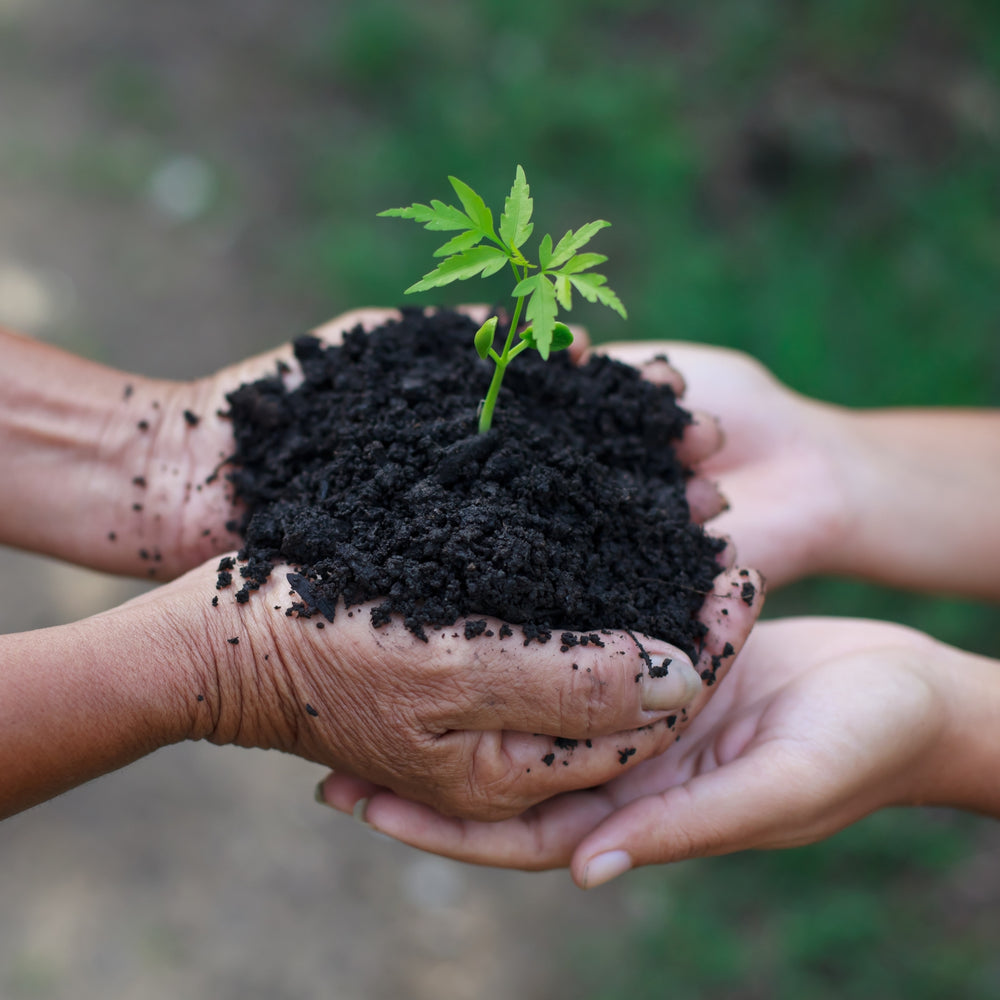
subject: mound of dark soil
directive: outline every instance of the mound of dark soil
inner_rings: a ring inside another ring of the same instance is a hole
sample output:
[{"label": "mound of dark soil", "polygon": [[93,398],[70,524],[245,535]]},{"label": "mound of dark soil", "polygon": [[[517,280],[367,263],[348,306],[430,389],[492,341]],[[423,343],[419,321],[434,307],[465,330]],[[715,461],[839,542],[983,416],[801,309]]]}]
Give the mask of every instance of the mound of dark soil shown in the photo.
[{"label": "mound of dark soil", "polygon": [[715,558],[722,545],[691,523],[684,492],[687,475],[670,446],[691,420],[668,388],[651,385],[628,366],[597,356],[578,368],[562,353],[544,362],[532,351],[520,356],[507,372],[491,432],[478,435],[476,413],[493,371],[473,350],[474,323],[459,314],[406,312],[402,321],[371,331],[353,330],[337,348],[306,337],[294,343],[305,381],[289,392],[279,375],[240,387],[228,396],[236,441],[230,478],[247,511],[237,528],[244,538],[241,599],[246,601],[279,561],[298,568],[288,579],[301,599],[295,611],[332,617],[340,597],[349,605],[376,600],[375,625],[398,613],[414,633],[487,614],[521,626],[527,637],[545,637],[553,630],[591,631],[626,628],[670,640],[693,653],[704,630],[694,618],[719,568]]}]

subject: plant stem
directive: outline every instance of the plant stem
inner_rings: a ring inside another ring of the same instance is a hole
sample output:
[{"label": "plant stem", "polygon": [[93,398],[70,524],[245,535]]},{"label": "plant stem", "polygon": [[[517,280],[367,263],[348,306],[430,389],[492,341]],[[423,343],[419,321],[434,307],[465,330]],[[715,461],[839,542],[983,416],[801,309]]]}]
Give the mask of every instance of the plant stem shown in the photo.
[{"label": "plant stem", "polygon": [[479,422],[479,433],[484,434],[491,428],[495,406],[501,385],[507,366],[513,357],[512,348],[524,302],[524,297],[518,297],[503,350],[495,362],[496,366],[488,391],[481,408]]}]

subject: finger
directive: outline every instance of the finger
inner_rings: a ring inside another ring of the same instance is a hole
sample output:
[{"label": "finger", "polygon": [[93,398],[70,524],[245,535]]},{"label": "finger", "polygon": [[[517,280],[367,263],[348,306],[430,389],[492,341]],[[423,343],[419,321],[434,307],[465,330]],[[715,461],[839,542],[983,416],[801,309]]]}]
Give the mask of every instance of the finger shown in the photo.
[{"label": "finger", "polygon": [[363,819],[365,807],[370,799],[380,792],[389,792],[387,788],[369,780],[340,772],[330,772],[315,788],[315,797],[318,802],[345,813],[353,813],[356,818]]},{"label": "finger", "polygon": [[331,344],[336,345],[341,343],[345,334],[359,325],[366,330],[371,330],[381,326],[390,321],[401,319],[401,313],[395,309],[367,307],[348,311],[322,324],[311,331],[311,335]]},{"label": "finger", "polygon": [[701,691],[687,707],[681,711],[674,730],[676,739],[680,739],[681,735],[707,704],[728,672],[747,638],[762,609],[764,600],[764,585],[759,573],[753,570],[734,568],[719,575],[714,582],[712,591],[706,597],[698,616],[707,629],[695,668],[699,672],[702,683]]},{"label": "finger", "polygon": [[[425,795],[422,789],[406,790],[395,788],[403,797],[417,800],[452,818],[499,821],[518,815],[541,802],[572,790],[598,788],[666,749],[673,741],[672,730],[680,716],[676,713],[664,721],[638,730],[585,740],[575,740],[509,732],[468,733],[456,731],[438,739],[436,749],[442,756],[470,761],[471,786],[483,786],[484,793],[461,803],[435,792]],[[370,781],[342,774],[329,775],[320,785],[323,801],[343,811],[357,814],[363,803],[384,789]]]},{"label": "finger", "polygon": [[615,342],[598,346],[595,351],[622,362],[640,370],[644,378],[656,384],[669,386],[679,398],[686,393],[686,381],[681,372],[671,364],[664,352],[665,344],[653,342]]},{"label": "finger", "polygon": [[687,481],[685,488],[685,495],[689,508],[691,520],[697,524],[703,524],[725,511],[729,508],[729,503],[716,484],[707,478],[697,476]]},{"label": "finger", "polygon": [[733,539],[727,534],[719,534],[709,531],[708,533],[723,543],[723,547],[717,555],[716,559],[719,565],[724,571],[732,569],[735,565],[737,556],[737,550]]},{"label": "finger", "polygon": [[[537,641],[492,619],[481,619],[430,635],[427,641],[441,675],[456,677],[459,691],[451,706],[442,706],[438,721],[442,730],[513,730],[580,739],[616,733],[649,725],[686,705],[701,692],[702,682],[689,657],[674,645],[661,640],[625,632],[563,632]],[[456,674],[456,662],[467,666]]]},{"label": "finger", "polygon": [[573,362],[579,364],[584,362],[590,349],[590,339],[588,331],[583,327],[576,324],[568,324],[573,339],[568,348],[568,352],[570,357]]},{"label": "finger", "polygon": [[482,822],[445,816],[429,806],[402,798],[385,789],[378,788],[363,797],[338,775],[330,778],[323,786],[327,803],[342,812],[353,815],[377,831],[416,848],[468,863],[526,870],[541,870],[568,866],[574,847],[602,820],[613,812],[614,806],[601,790],[566,793],[527,810],[518,816],[496,822]]},{"label": "finger", "polygon": [[762,746],[731,763],[655,795],[639,798],[607,818],[580,843],[573,855],[571,870],[574,880],[582,888],[592,888],[634,867],[729,853],[743,849],[788,846],[810,840],[789,834],[797,828],[814,797],[807,783],[807,769],[786,753],[777,760],[771,747]]},{"label": "finger", "polygon": [[501,734],[501,754],[510,771],[512,792],[520,801],[517,812],[567,791],[597,788],[623,775],[644,761],[662,753],[672,745],[681,714],[678,710],[658,722],[640,729],[582,740],[533,736],[526,734],[507,732]]},{"label": "finger", "polygon": [[679,460],[688,469],[694,468],[722,449],[725,439],[721,426],[717,418],[704,411],[694,411],[692,415],[693,421],[685,430],[681,438],[675,445],[675,450]]},{"label": "finger", "polygon": [[[744,568],[734,568],[719,575],[713,583],[713,590],[706,597],[698,616],[707,631],[696,667],[706,685],[710,687],[722,680],[747,638],[763,607],[765,590],[763,579],[757,571]],[[700,707],[697,698],[689,710],[689,715]]]}]

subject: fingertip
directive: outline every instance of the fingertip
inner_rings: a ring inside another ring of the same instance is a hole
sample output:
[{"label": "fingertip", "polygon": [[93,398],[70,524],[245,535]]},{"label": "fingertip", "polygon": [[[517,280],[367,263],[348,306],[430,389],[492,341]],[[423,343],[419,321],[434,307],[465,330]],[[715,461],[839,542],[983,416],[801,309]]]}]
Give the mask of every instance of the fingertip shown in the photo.
[{"label": "fingertip", "polygon": [[622,875],[633,868],[633,861],[628,852],[620,849],[615,849],[598,853],[582,863],[582,870],[574,866],[573,874],[574,880],[579,887],[584,890],[589,890],[605,884]]},{"label": "fingertip", "polygon": [[685,491],[691,518],[697,524],[703,524],[729,509],[729,502],[715,482],[700,476],[696,476],[688,481]]},{"label": "fingertip", "polygon": [[380,790],[380,786],[367,780],[348,775],[331,773],[318,783],[314,794],[317,802],[343,813],[356,816],[356,811],[359,802],[368,802],[374,794]]}]

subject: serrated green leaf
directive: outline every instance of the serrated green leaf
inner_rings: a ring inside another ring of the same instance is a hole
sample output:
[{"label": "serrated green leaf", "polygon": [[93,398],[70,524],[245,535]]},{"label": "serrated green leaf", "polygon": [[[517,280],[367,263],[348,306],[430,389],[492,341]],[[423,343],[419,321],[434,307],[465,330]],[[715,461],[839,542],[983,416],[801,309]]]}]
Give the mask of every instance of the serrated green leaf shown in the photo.
[{"label": "serrated green leaf", "polygon": [[484,237],[482,233],[477,230],[468,230],[467,232],[461,233],[437,249],[434,253],[435,257],[449,256],[470,249],[480,243]]},{"label": "serrated green leaf", "polygon": [[473,189],[456,177],[450,176],[449,180],[460,199],[464,208],[474,227],[479,229],[487,236],[495,240],[498,238],[494,229],[492,213],[483,200]]},{"label": "serrated green leaf", "polygon": [[544,359],[548,358],[552,344],[557,312],[556,292],[552,282],[542,274],[534,276],[537,280],[535,291],[528,303],[526,315],[533,329],[535,347]]},{"label": "serrated green leaf", "polygon": [[478,246],[446,259],[433,271],[425,275],[422,280],[416,283],[406,290],[406,294],[421,292],[446,285],[458,280],[463,280],[481,275],[485,277],[495,273],[506,265],[508,259],[505,253],[498,248],[489,246]]},{"label": "serrated green leaf", "polygon": [[539,282],[542,278],[542,274],[536,274],[525,278],[516,285],[511,294],[513,298],[522,298],[533,294],[536,290]]},{"label": "serrated green leaf", "polygon": [[414,220],[424,225],[426,229],[434,231],[444,231],[475,228],[473,221],[464,213],[456,207],[446,204],[439,200],[433,200],[430,206],[418,203],[404,208],[389,209],[378,213],[378,217],[395,217]]},{"label": "serrated green leaf", "polygon": [[611,224],[603,220],[597,220],[583,226],[574,232],[569,230],[556,247],[547,268],[552,269],[559,268],[571,258],[581,248],[592,239],[594,235],[602,229],[607,227]]},{"label": "serrated green leaf", "polygon": [[572,307],[571,285],[568,276],[561,274],[553,275],[556,294],[560,307],[569,312]]},{"label": "serrated green leaf", "polygon": [[517,165],[515,180],[510,193],[505,201],[504,210],[500,219],[500,237],[511,250],[517,250],[529,239],[534,227],[530,221],[533,210],[533,204],[523,168]]},{"label": "serrated green leaf", "polygon": [[[550,351],[558,351],[568,348],[572,343],[574,338],[568,326],[557,321],[553,327]],[[533,327],[529,327],[520,333],[521,339],[526,340],[530,348],[538,349]]]},{"label": "serrated green leaf", "polygon": [[603,275],[592,273],[584,274],[568,275],[569,280],[585,299],[590,302],[598,302],[611,308],[624,318],[627,318],[627,313],[619,298],[606,284],[607,279]]},{"label": "serrated green leaf", "polygon": [[568,260],[563,267],[560,268],[558,273],[567,275],[582,272],[600,264],[605,263],[608,259],[606,255],[594,253],[576,254]]},{"label": "serrated green leaf", "polygon": [[498,316],[492,316],[481,326],[475,335],[474,342],[476,350],[482,360],[486,360],[493,345],[498,320]]},{"label": "serrated green leaf", "polygon": [[546,234],[543,238],[539,246],[538,254],[539,260],[539,265],[542,270],[546,270],[550,267],[552,255],[552,235]]}]

